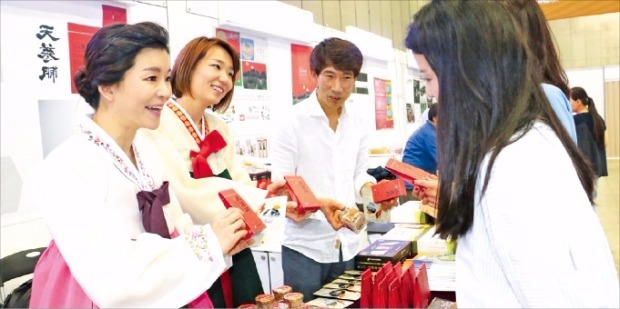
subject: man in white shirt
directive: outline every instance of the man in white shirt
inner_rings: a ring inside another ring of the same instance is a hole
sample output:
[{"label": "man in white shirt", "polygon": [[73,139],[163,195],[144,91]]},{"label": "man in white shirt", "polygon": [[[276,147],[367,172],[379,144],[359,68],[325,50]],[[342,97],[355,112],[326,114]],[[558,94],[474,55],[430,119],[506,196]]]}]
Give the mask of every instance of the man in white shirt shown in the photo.
[{"label": "man in white shirt", "polygon": [[[272,138],[272,175],[274,180],[289,175],[301,175],[317,197],[329,197],[349,207],[356,207],[355,201],[361,202],[361,188],[377,183],[375,179],[366,172],[368,159],[368,130],[364,130],[363,119],[348,109],[345,103],[355,87],[355,81],[361,69],[363,57],[359,49],[351,42],[337,38],[329,38],[316,45],[310,57],[310,66],[318,85],[310,97],[292,107],[281,121]],[[361,241],[366,234],[365,230],[357,234],[348,229],[335,230],[327,221],[323,212],[317,212],[298,222],[287,219],[282,251],[284,282],[295,290],[303,293],[305,302],[313,299],[312,294],[323,285],[354,266],[354,257],[368,241]],[[382,204],[384,210],[396,204],[396,199]]]}]

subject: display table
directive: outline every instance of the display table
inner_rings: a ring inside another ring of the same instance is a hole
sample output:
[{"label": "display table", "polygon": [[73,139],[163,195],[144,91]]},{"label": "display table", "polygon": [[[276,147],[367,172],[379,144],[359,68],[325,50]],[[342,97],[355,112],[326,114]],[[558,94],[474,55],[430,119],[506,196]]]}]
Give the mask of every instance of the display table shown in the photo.
[{"label": "display table", "polygon": [[[417,231],[407,231],[407,229],[424,231],[418,234],[422,237],[415,236],[419,250],[414,256],[425,256],[442,255],[446,253],[445,241],[432,236],[434,228],[420,223],[421,218],[418,201],[410,201],[393,209],[390,214],[391,219],[389,223],[395,226],[391,229],[384,229],[379,233],[368,233],[369,242],[387,236],[390,240],[406,240],[413,236]],[[274,289],[284,284],[281,260],[281,237],[283,233],[283,213],[278,216],[266,219],[268,228],[252,249],[265,293],[271,294]],[[430,301],[436,297],[452,301],[456,299],[453,287],[442,282],[438,284],[433,284],[433,269],[427,270],[430,290]],[[333,298],[327,301],[323,307],[336,308],[346,306],[353,308],[360,306],[359,299],[351,299],[338,301]],[[410,258],[403,263],[403,270],[412,264],[414,260]],[[329,287],[335,290],[347,289],[337,285]],[[331,297],[327,295],[324,299]],[[351,293],[345,296],[350,297]],[[397,237],[394,239],[388,237]]]}]

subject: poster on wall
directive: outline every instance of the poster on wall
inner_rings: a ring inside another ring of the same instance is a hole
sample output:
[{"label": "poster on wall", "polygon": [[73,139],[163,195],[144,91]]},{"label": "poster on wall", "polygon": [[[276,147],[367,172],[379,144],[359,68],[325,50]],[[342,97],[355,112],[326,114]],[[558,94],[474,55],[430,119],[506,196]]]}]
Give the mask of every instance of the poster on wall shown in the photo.
[{"label": "poster on wall", "polygon": [[125,8],[106,5],[102,5],[103,16],[102,27],[110,24],[119,23],[123,23],[123,24],[127,22],[127,16]]},{"label": "poster on wall", "polygon": [[407,123],[414,123],[415,121],[415,117],[413,104],[411,103],[406,103],[406,113]]},{"label": "poster on wall", "polygon": [[353,92],[354,93],[366,95],[369,94],[368,87],[368,77],[367,73],[363,72],[360,72],[355,82],[355,88]]},{"label": "poster on wall", "polygon": [[309,60],[313,47],[304,45],[291,44],[292,78],[292,97],[293,105],[309,97],[316,87],[316,80],[314,77],[310,68]]},{"label": "poster on wall", "polygon": [[238,91],[236,90],[231,104],[227,111],[220,116],[227,122],[231,122],[266,121],[270,120],[270,108],[269,103],[272,99],[271,92],[266,92],[249,90],[247,91]]},{"label": "poster on wall", "polygon": [[[415,80],[414,83],[414,103],[420,103],[421,105],[421,112],[425,112],[424,111],[429,103],[432,102],[432,98],[427,96],[426,93],[426,84],[418,80]],[[416,102],[416,98],[418,99]]]},{"label": "poster on wall", "polygon": [[375,110],[376,128],[377,130],[381,129],[394,128],[393,107],[392,102],[392,98],[391,81],[377,78],[374,78],[375,106]]},{"label": "poster on wall", "polygon": [[[268,47],[266,39],[246,35],[243,33],[217,28],[216,33],[217,37],[225,40],[235,47],[239,51],[240,61],[240,70],[238,78],[235,83],[236,87],[232,103],[226,112],[222,114],[222,118],[227,122],[234,122],[241,127],[239,134],[243,135],[248,125],[254,121],[266,121],[270,119],[270,113],[269,102],[271,99],[271,94],[269,91],[267,75]],[[253,123],[254,127],[261,127],[264,125]]]},{"label": "poster on wall", "polygon": [[268,158],[268,141],[267,137],[263,136],[249,136],[237,138],[235,142],[235,146],[236,154],[242,156],[252,157],[259,158]]},{"label": "poster on wall", "polygon": [[240,43],[241,72],[242,70],[241,78],[244,89],[268,90],[267,79],[267,45],[265,40],[253,37],[249,37],[241,34]]},{"label": "poster on wall", "polygon": [[267,79],[267,47],[266,40],[258,38],[247,36],[235,31],[225,30],[227,29],[216,28],[216,37],[226,41],[234,47],[238,51],[240,58],[241,73],[235,82],[234,86],[241,86],[245,89],[268,90]]},{"label": "poster on wall", "polygon": [[242,61],[252,61],[257,62],[266,63],[267,59],[267,45],[265,40],[263,39],[252,37],[248,37],[242,34],[241,35],[240,44],[241,46],[240,57]]},{"label": "poster on wall", "polygon": [[[101,28],[72,23],[68,23],[68,32],[70,67],[71,77],[75,76],[77,71],[84,66],[84,57],[86,46],[96,31],[97,31]],[[73,77],[70,80],[71,93],[76,93],[78,92],[73,81]]]},{"label": "poster on wall", "polygon": [[266,64],[257,62],[247,61],[242,61],[242,72],[243,88],[245,89],[268,90],[267,79],[267,71]]}]

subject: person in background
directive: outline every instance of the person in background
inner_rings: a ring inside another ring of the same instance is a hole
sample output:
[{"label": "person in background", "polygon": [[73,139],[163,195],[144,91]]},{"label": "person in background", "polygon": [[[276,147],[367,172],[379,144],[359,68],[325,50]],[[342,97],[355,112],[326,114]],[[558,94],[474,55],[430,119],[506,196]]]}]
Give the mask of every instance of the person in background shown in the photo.
[{"label": "person in background", "polygon": [[[582,87],[574,87],[570,89],[570,101],[574,114],[574,121],[577,129],[578,141],[578,146],[581,151],[590,162],[596,177],[595,185],[598,181],[598,177],[608,176],[607,166],[606,149],[607,142],[606,133],[606,126],[604,120],[598,113],[595,105],[593,101]],[[596,198],[596,187],[594,194]]]},{"label": "person in background", "polygon": [[553,41],[553,36],[548,23],[540,6],[536,0],[503,0],[505,4],[516,19],[526,36],[528,47],[532,53],[542,76],[543,83],[541,84],[544,92],[556,115],[575,143],[577,142],[577,136],[570,106],[568,99],[569,94],[568,79],[565,72],[560,64],[560,60]]},{"label": "person in background", "polygon": [[248,246],[252,240],[241,240],[246,234],[240,211],[235,209],[228,210],[215,217],[213,225],[194,225],[188,215],[183,213],[175,196],[159,173],[160,162],[154,152],[150,140],[140,133],[139,128],[155,129],[159,125],[161,109],[170,95],[168,32],[155,23],[145,22],[136,24],[117,24],[103,27],[94,34],[85,50],[85,66],[76,73],[74,82],[81,96],[95,110],[94,114],[80,118],[80,131],[48,154],[39,173],[37,203],[42,211],[53,240],[38,261],[34,274],[30,304],[31,308],[150,307],[213,307],[206,291],[231,262],[228,256]]},{"label": "person in background", "polygon": [[[437,103],[431,103],[428,114],[428,119],[415,131],[411,135],[406,143],[403,155],[402,162],[418,167],[432,174],[436,174],[437,170],[436,132],[437,114]],[[401,204],[409,200],[413,199],[412,193],[413,187],[412,183],[406,182],[407,196],[400,199]]]},{"label": "person in background", "polygon": [[[459,239],[456,254],[456,302],[464,308],[533,307],[619,307],[620,303],[618,279],[608,242],[592,206],[593,176],[587,162],[558,119],[540,87],[541,80],[534,56],[522,39],[523,33],[509,10],[497,1],[440,1],[434,0],[420,9],[414,16],[404,43],[412,52],[426,81],[427,92],[435,97],[439,104],[437,129],[438,167],[440,171],[438,210],[436,231],[442,238]],[[515,184],[521,184],[521,190],[515,190]]]},{"label": "person in background", "polygon": [[[541,86],[549,103],[554,110],[556,115],[572,139],[576,144],[578,140],[570,104],[568,100],[569,90],[567,77],[561,66],[558,54],[553,43],[553,37],[543,12],[536,0],[503,0],[502,2],[513,15],[525,35],[528,46],[534,57],[533,61],[538,61],[537,67],[542,79]],[[412,194],[422,200],[422,203],[432,207],[436,206],[438,181],[426,179],[414,182],[419,186],[414,187]]]},{"label": "person in background", "polygon": [[[240,71],[239,56],[236,50],[224,40],[202,36],[193,39],[185,45],[176,58],[171,75],[173,97],[163,106],[161,123],[156,132],[168,142],[161,142],[159,153],[168,164],[164,169],[167,176],[178,181],[171,182],[171,186],[181,201],[185,211],[189,213],[195,221],[205,223],[211,222],[212,218],[226,209],[217,195],[220,191],[231,188],[238,192],[251,207],[257,208],[268,192],[255,188],[241,161],[235,154],[235,146],[234,137],[228,126],[217,113],[224,113],[230,105],[234,91],[234,81]],[[248,248],[233,256],[233,266],[208,291],[215,306],[219,308],[237,307],[246,303],[253,303],[257,295],[263,293],[261,282],[251,250]],[[179,168],[178,161],[183,162]]]},{"label": "person in background", "polygon": [[[274,131],[271,144],[272,174],[275,181],[289,175],[299,175],[303,177],[315,195],[331,198],[349,207],[355,207],[355,201],[362,202],[362,188],[368,189],[377,181],[366,173],[368,158],[368,132],[360,115],[355,113],[345,102],[351,94],[362,65],[363,57],[359,49],[349,41],[337,38],[327,38],[315,46],[310,57],[311,72],[317,80],[317,87],[310,97],[291,107]],[[304,301],[314,299],[313,293],[346,270],[354,267],[354,257],[367,242],[362,241],[365,232],[357,234],[347,229],[335,230],[328,222],[323,212],[318,212],[300,221],[286,220],[282,251],[284,283],[304,294]],[[396,199],[381,204],[382,209],[387,210],[398,203]]]}]

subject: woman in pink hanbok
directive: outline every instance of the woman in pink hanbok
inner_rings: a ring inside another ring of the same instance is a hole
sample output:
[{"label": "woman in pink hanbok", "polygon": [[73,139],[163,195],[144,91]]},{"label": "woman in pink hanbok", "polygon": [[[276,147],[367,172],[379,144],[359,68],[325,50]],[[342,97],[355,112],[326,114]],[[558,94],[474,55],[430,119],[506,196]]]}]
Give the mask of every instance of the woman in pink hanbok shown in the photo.
[{"label": "woman in pink hanbok", "polygon": [[85,67],[75,75],[74,81],[80,94],[96,112],[80,119],[79,132],[54,150],[45,160],[39,174],[37,204],[42,210],[52,238],[50,245],[41,257],[35,269],[30,308],[66,307],[75,308],[98,307],[213,307],[206,291],[231,264],[230,256],[246,248],[253,240],[242,240],[246,233],[239,209],[230,209],[219,213],[210,225],[194,225],[188,215],[183,213],[176,197],[168,188],[158,169],[161,164],[154,144],[140,128],[155,129],[159,124],[162,107],[171,95],[168,35],[165,29],[154,23],[145,22],[132,25],[118,24],[102,27],[88,43],[85,54]]}]

